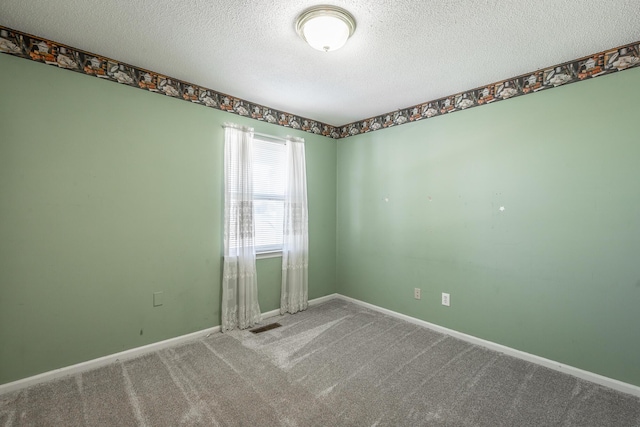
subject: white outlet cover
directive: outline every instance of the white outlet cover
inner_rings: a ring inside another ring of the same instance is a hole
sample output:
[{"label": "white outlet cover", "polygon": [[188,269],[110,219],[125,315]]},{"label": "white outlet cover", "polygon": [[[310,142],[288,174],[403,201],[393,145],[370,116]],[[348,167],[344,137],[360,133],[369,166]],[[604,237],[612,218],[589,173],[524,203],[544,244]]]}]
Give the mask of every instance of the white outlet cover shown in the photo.
[{"label": "white outlet cover", "polygon": [[442,293],[442,305],[446,306],[450,306],[450,294],[448,293]]}]

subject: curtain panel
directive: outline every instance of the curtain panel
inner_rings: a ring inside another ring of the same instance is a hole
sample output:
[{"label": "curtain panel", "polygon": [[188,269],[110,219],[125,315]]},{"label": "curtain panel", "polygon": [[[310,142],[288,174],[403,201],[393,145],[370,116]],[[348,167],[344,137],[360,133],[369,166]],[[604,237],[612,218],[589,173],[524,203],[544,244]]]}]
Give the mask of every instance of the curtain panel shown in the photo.
[{"label": "curtain panel", "polygon": [[221,330],[225,332],[235,328],[244,329],[252,326],[262,319],[258,301],[255,247],[255,234],[253,196],[252,151],[253,129],[225,124],[224,170],[224,250],[222,292],[222,321]]},{"label": "curtain panel", "polygon": [[307,187],[304,140],[300,138],[293,138],[289,137],[286,144],[287,166],[284,211],[282,262],[281,314],[287,313],[295,313],[306,309],[308,305],[308,218]]}]

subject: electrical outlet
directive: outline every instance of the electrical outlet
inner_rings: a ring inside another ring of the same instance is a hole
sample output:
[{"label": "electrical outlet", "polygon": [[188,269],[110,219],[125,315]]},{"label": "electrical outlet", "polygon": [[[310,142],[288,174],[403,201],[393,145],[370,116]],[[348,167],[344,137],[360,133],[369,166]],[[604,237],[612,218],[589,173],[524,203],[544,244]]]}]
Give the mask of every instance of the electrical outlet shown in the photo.
[{"label": "electrical outlet", "polygon": [[414,298],[418,300],[422,299],[421,298],[421,289],[419,288],[414,288]]},{"label": "electrical outlet", "polygon": [[450,306],[450,294],[448,293],[442,293],[442,305],[445,306]]}]

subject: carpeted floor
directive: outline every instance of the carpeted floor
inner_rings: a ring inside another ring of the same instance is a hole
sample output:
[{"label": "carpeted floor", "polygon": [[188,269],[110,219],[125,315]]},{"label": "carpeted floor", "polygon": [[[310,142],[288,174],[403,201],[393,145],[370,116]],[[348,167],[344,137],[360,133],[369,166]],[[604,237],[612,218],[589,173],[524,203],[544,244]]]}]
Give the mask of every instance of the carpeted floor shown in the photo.
[{"label": "carpeted floor", "polygon": [[284,326],[258,335],[243,331],[215,335],[138,358],[0,396],[0,426],[408,426],[640,426],[640,399],[464,342],[340,300],[332,300],[295,315],[274,318],[264,322],[277,321]]}]

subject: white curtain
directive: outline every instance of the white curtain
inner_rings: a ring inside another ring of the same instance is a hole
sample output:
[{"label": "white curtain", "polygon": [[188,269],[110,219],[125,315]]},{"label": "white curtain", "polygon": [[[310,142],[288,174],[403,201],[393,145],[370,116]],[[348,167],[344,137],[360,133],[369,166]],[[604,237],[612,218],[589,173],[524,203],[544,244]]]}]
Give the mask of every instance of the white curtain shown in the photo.
[{"label": "white curtain", "polygon": [[307,189],[304,140],[300,138],[288,138],[286,145],[287,164],[286,187],[285,191],[282,266],[281,315],[286,312],[293,313],[306,309],[308,305],[308,218]]},{"label": "white curtain", "polygon": [[238,328],[242,329],[250,327],[260,321],[261,315],[258,303],[255,246],[255,237],[253,197],[252,152],[253,129],[225,124],[224,169],[225,184],[224,203],[224,250],[222,296],[222,332]]}]

